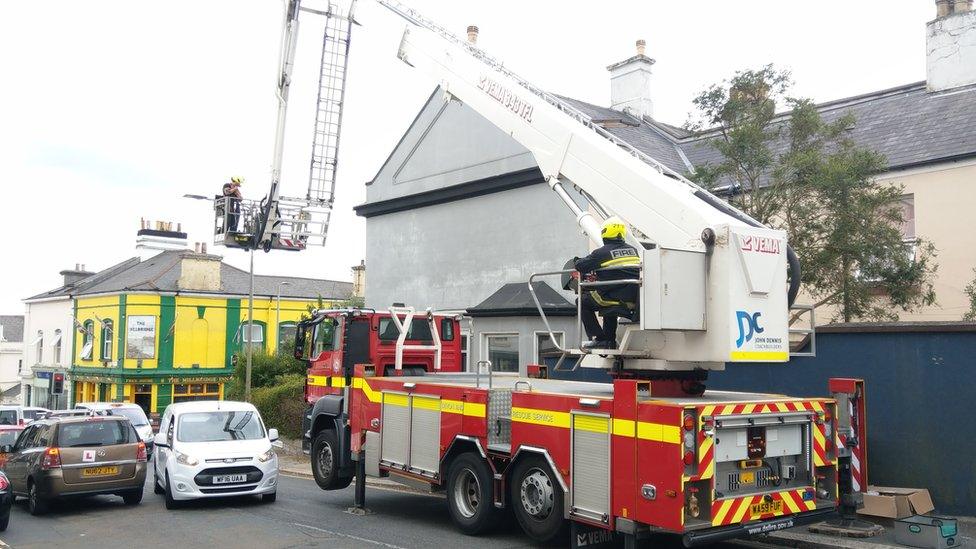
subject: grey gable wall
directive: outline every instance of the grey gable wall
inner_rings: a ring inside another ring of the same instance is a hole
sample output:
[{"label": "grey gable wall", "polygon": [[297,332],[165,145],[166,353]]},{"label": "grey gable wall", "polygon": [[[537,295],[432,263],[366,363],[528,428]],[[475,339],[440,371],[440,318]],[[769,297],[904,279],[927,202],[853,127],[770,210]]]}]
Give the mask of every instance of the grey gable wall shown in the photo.
[{"label": "grey gable wall", "polygon": [[[567,258],[587,253],[587,241],[577,227],[574,217],[545,184],[539,183],[484,195],[367,217],[366,263],[368,268],[367,305],[380,308],[397,301],[420,308],[463,309],[478,304],[507,282],[526,282],[531,273],[561,269]],[[524,148],[472,110],[454,100],[445,104],[441,92],[435,92],[367,189],[366,206],[534,168],[534,160]]]}]

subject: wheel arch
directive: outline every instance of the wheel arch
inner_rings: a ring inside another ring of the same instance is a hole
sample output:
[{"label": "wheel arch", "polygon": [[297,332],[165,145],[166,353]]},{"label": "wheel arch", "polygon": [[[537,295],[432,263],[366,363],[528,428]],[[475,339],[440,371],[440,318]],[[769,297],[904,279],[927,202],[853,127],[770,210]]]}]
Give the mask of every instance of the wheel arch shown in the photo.
[{"label": "wheel arch", "polygon": [[488,464],[493,473],[496,472],[494,466],[488,458],[486,453],[477,437],[462,435],[456,435],[450,446],[441,459],[440,466],[440,477],[442,481],[442,486],[446,481],[446,477],[452,461],[463,453],[474,452],[478,453]]},{"label": "wheel arch", "polygon": [[[546,449],[532,446],[527,446],[523,445],[517,449],[506,472],[510,475],[510,473],[519,462],[523,460],[528,456],[538,456],[543,458],[548,464],[552,472],[559,482],[560,486],[565,494],[569,495],[569,487],[548,451]],[[509,482],[513,481],[509,478]]]}]

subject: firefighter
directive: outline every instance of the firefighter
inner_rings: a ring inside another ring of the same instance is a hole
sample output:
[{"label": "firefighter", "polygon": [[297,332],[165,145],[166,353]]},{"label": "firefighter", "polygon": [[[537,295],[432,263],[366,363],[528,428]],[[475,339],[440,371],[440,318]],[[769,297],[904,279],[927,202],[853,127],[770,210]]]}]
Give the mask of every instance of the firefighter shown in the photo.
[{"label": "firefighter", "polygon": [[240,216],[240,202],[242,198],[240,187],[243,182],[243,178],[238,176],[232,176],[228,182],[223,185],[222,194],[227,212],[227,222],[228,232],[237,232],[237,228]]},{"label": "firefighter", "polygon": [[[583,344],[583,349],[615,349],[618,317],[624,316],[636,321],[639,293],[639,286],[635,284],[622,284],[618,285],[601,286],[582,292],[582,323],[589,341]],[[601,233],[604,245],[583,258],[575,258],[574,263],[575,269],[579,272],[581,279],[603,281],[631,279],[640,279],[640,260],[637,250],[625,242],[626,226],[618,217],[610,217],[603,223]],[[597,311],[603,318],[602,327],[597,318]],[[626,268],[604,269],[605,267],[622,267]]]}]

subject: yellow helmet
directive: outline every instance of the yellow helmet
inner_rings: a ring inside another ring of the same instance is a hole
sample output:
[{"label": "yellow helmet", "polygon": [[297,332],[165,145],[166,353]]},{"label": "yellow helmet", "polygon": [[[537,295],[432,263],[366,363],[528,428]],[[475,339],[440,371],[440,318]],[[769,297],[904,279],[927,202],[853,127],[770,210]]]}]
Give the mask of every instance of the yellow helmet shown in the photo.
[{"label": "yellow helmet", "polygon": [[626,226],[622,220],[614,215],[605,220],[602,226],[601,237],[605,240],[623,239],[626,234]]},{"label": "yellow helmet", "polygon": [[230,180],[231,183],[239,185],[242,185],[243,181],[243,178],[238,176],[232,176]]}]

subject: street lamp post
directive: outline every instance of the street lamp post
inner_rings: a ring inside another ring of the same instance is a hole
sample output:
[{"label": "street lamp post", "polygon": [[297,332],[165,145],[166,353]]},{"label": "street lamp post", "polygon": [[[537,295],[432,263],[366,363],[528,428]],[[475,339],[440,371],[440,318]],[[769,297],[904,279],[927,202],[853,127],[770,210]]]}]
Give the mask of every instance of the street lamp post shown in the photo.
[{"label": "street lamp post", "polygon": [[[281,336],[280,324],[280,308],[281,290],[282,286],[290,285],[290,283],[286,281],[282,281],[278,283],[277,289],[276,310],[276,320],[275,327],[277,336],[276,341],[277,347],[279,350],[281,345],[277,338]],[[276,350],[276,355],[277,353],[277,349]]]},{"label": "street lamp post", "polygon": [[250,249],[250,273],[248,319],[246,345],[247,345],[246,356],[245,401],[251,402],[251,384],[253,344],[253,320],[254,312],[253,308],[254,292],[254,249]]}]

